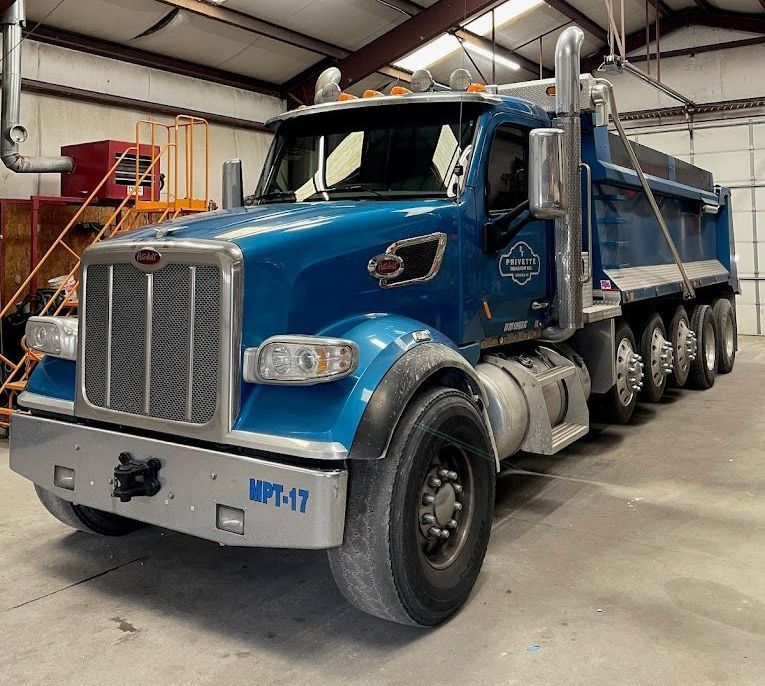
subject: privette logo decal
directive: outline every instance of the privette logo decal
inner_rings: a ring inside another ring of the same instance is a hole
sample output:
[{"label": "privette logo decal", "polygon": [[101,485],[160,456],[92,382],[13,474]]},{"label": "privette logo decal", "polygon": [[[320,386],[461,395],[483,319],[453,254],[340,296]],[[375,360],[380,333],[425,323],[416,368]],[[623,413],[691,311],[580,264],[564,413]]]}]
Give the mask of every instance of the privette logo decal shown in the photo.
[{"label": "privette logo decal", "polygon": [[525,285],[530,282],[532,278],[540,274],[541,268],[540,256],[536,254],[529,244],[524,241],[518,241],[507,252],[502,254],[499,259],[499,272],[501,276],[510,278],[519,285]]}]

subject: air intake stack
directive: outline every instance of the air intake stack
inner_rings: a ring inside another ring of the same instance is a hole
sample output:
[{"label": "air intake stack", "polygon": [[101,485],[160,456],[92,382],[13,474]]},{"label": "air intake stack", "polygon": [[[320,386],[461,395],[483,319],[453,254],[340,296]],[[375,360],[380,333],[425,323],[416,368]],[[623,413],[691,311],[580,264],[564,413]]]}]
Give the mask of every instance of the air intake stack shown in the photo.
[{"label": "air intake stack", "polygon": [[582,211],[580,165],[581,161],[580,82],[580,66],[581,50],[584,34],[578,27],[570,27],[561,34],[556,44],[555,67],[556,117],[553,124],[564,132],[564,204],[565,214],[555,221],[555,238],[558,324],[544,331],[543,335],[546,340],[561,341],[570,337],[577,329],[582,327],[582,292],[581,283],[582,265],[581,261],[582,245]]}]

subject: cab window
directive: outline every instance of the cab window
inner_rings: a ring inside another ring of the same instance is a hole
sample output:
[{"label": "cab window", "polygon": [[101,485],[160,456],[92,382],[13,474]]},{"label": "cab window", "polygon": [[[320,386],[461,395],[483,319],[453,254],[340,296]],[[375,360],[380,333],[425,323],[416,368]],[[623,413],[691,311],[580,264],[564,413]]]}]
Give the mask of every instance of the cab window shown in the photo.
[{"label": "cab window", "polygon": [[528,199],[527,178],[528,143],[528,130],[515,125],[503,124],[496,129],[489,157],[486,186],[487,209],[490,213],[506,211],[514,208]]}]

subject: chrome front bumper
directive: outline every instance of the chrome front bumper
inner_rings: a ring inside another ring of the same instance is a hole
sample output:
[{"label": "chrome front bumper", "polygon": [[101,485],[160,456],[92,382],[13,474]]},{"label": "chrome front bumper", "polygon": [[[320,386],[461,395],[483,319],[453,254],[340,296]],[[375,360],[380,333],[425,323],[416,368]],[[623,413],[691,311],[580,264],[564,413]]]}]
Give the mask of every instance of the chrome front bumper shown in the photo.
[{"label": "chrome front bumper", "polygon": [[[291,548],[329,548],[342,544],[345,513],[347,474],[345,470],[310,469],[148,438],[18,413],[13,415],[10,428],[10,468],[65,500],[228,545]],[[160,491],[152,497],[141,496],[124,503],[112,496],[112,482],[118,455],[124,451],[142,462],[152,456],[160,461]],[[243,511],[244,531],[238,534],[218,528],[220,507]],[[74,478],[67,488],[53,484],[56,467],[74,470]]]}]

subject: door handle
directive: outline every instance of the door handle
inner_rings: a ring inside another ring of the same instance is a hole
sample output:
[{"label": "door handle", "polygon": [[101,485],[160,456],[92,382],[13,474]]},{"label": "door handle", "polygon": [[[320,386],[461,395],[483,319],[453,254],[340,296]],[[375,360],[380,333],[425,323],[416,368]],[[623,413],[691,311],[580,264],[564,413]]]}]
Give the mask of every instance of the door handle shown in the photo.
[{"label": "door handle", "polygon": [[546,300],[536,300],[531,302],[531,306],[533,310],[540,310],[544,309],[548,307],[550,303]]}]

